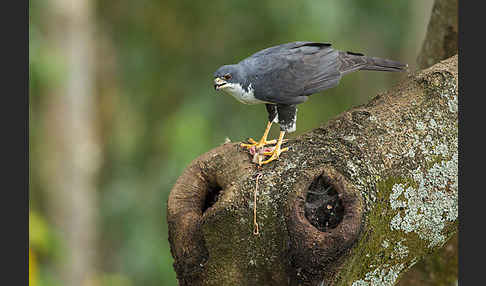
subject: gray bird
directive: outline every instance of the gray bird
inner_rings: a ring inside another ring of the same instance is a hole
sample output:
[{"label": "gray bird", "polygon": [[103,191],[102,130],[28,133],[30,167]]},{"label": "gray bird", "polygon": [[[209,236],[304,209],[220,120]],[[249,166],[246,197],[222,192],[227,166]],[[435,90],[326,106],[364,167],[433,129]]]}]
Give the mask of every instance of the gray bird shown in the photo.
[{"label": "gray bird", "polygon": [[[358,53],[334,50],[329,43],[303,42],[292,42],[264,49],[244,59],[237,64],[221,66],[214,74],[214,89],[225,92],[244,104],[265,104],[268,114],[268,123],[262,138],[257,142],[249,137],[250,144],[241,143],[241,147],[259,149],[267,145],[276,144],[272,151],[263,154],[271,157],[259,164],[266,164],[279,158],[280,154],[289,148],[281,148],[285,132],[290,133],[296,131],[296,123],[297,105],[306,101],[310,95],[317,93],[336,86],[343,75],[354,71],[363,70],[398,72],[405,71],[408,66],[395,61],[373,57],[368,57]],[[281,131],[278,140],[267,141],[268,133],[273,122],[278,123]]]}]

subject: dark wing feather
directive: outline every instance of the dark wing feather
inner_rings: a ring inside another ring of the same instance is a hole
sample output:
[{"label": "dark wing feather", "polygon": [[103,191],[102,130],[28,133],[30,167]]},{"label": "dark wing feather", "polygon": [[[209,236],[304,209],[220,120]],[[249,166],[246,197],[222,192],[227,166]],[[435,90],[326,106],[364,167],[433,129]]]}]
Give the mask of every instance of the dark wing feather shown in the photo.
[{"label": "dark wing feather", "polygon": [[299,42],[295,42],[287,43],[271,47],[264,49],[248,57],[249,58],[259,57],[264,55],[271,54],[276,54],[282,52],[286,52],[290,50],[304,46],[331,46],[331,44],[327,43],[305,42],[307,41],[297,41]]},{"label": "dark wing feather", "polygon": [[251,82],[254,83],[255,97],[262,100],[273,103],[288,104],[298,104],[307,100],[307,95],[313,94],[309,90],[316,88],[315,84],[320,82],[320,86],[334,86],[340,78],[340,74],[337,70],[337,52],[332,49],[329,44],[324,43],[302,42],[295,42],[274,47],[263,50],[244,60],[240,63],[247,72],[246,75]]},{"label": "dark wing feather", "polygon": [[304,95],[310,95],[336,86],[341,78],[342,74],[339,70],[340,63],[338,59],[339,52],[330,47],[321,51],[317,55],[306,57],[304,61],[309,71],[305,86]]}]

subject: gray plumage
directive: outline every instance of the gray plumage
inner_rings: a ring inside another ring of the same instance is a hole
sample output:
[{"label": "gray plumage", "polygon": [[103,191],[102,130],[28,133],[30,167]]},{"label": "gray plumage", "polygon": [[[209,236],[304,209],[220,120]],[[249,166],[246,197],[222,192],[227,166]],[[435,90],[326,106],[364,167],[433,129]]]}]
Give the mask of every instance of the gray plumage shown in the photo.
[{"label": "gray plumage", "polygon": [[[305,42],[292,42],[268,48],[260,51],[234,65],[226,65],[219,68],[214,74],[214,78],[231,77],[224,82],[239,85],[247,98],[253,96],[254,100],[240,101],[251,104],[256,103],[277,104],[277,116],[282,130],[290,132],[295,128],[295,122],[293,122],[294,128],[288,122],[295,121],[296,108],[291,108],[295,113],[287,112],[283,117],[278,112],[279,106],[286,110],[285,105],[295,105],[305,102],[310,95],[336,86],[343,75],[352,72],[360,70],[383,71],[397,72],[405,70],[408,66],[395,61],[373,57],[367,57],[362,54],[335,50],[327,43]],[[215,84],[215,89],[223,86]],[[282,124],[284,120],[288,124]]]}]

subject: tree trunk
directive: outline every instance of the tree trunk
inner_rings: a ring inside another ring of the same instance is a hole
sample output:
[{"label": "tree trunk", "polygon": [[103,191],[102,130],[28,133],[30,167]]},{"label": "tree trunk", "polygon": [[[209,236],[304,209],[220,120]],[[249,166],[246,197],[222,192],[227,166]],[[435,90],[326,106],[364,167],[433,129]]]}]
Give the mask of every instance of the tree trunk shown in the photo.
[{"label": "tree trunk", "polygon": [[[282,154],[280,159],[259,169],[252,163],[250,155],[239,148],[237,143],[228,143],[214,149],[194,160],[177,181],[169,196],[168,205],[169,240],[175,261],[174,265],[180,285],[394,285],[398,277],[424,256],[440,248],[457,230],[457,163],[458,155],[457,102],[458,98],[457,55],[428,69],[412,74],[392,90],[376,97],[368,103],[345,112],[321,127],[288,141],[289,151]],[[254,234],[253,212],[255,207],[259,234]],[[256,205],[252,202],[258,177],[258,185]]]},{"label": "tree trunk", "polygon": [[47,109],[47,134],[43,148],[44,159],[42,165],[49,198],[48,203],[49,216],[59,230],[58,234],[62,243],[63,258],[56,261],[56,276],[65,286],[95,285],[97,262],[97,225],[98,213],[96,187],[97,173],[101,160],[100,148],[95,132],[94,74],[93,9],[91,1],[75,1],[53,0],[49,2],[48,24],[49,32],[49,41],[58,60],[54,65],[62,70],[62,76],[59,82],[53,83],[49,88],[49,101]]},{"label": "tree trunk", "polygon": [[[175,261],[174,265],[180,285],[394,285],[402,275],[422,258],[427,257],[405,280],[422,285],[425,279],[433,285],[446,285],[457,276],[457,240],[453,238],[443,252],[436,252],[457,232],[457,95],[457,56],[449,57],[457,53],[457,0],[436,0],[422,50],[417,60],[421,68],[429,67],[441,60],[448,59],[426,70],[413,74],[392,90],[376,97],[367,104],[349,110],[321,127],[288,142],[290,149],[278,160],[260,169],[251,163],[251,157],[236,144],[224,144],[194,160],[175,184],[168,201],[169,240]],[[259,234],[254,235],[256,221]],[[436,275],[437,270],[449,273]]]},{"label": "tree trunk", "polygon": [[428,25],[426,37],[423,44],[422,49],[417,59],[417,62],[420,68],[426,68],[442,60],[457,54],[458,46],[458,0],[436,0],[432,9],[431,17]]},{"label": "tree trunk", "polygon": [[[458,0],[435,0],[426,36],[420,53],[417,59],[418,65],[422,68],[426,68],[457,53],[458,45]],[[402,278],[398,284],[400,286],[414,285],[431,286],[449,286],[456,285],[458,278],[458,234],[456,233],[447,243],[442,249],[426,257],[408,272]]]}]

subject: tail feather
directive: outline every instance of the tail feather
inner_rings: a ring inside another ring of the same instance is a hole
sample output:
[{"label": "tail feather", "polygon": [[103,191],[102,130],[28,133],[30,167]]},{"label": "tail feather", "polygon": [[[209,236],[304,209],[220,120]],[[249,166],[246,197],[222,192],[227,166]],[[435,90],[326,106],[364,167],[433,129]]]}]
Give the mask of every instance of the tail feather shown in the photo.
[{"label": "tail feather", "polygon": [[364,67],[360,68],[363,70],[377,71],[381,71],[398,72],[406,71],[409,65],[405,64],[404,64],[391,60],[375,57],[366,57],[367,63]]},{"label": "tail feather", "polygon": [[408,65],[400,63],[396,61],[375,57],[369,57],[362,54],[350,52],[339,52],[339,59],[341,62],[340,72],[344,74],[355,71],[360,70],[378,71],[397,72],[402,72],[408,70]]}]

